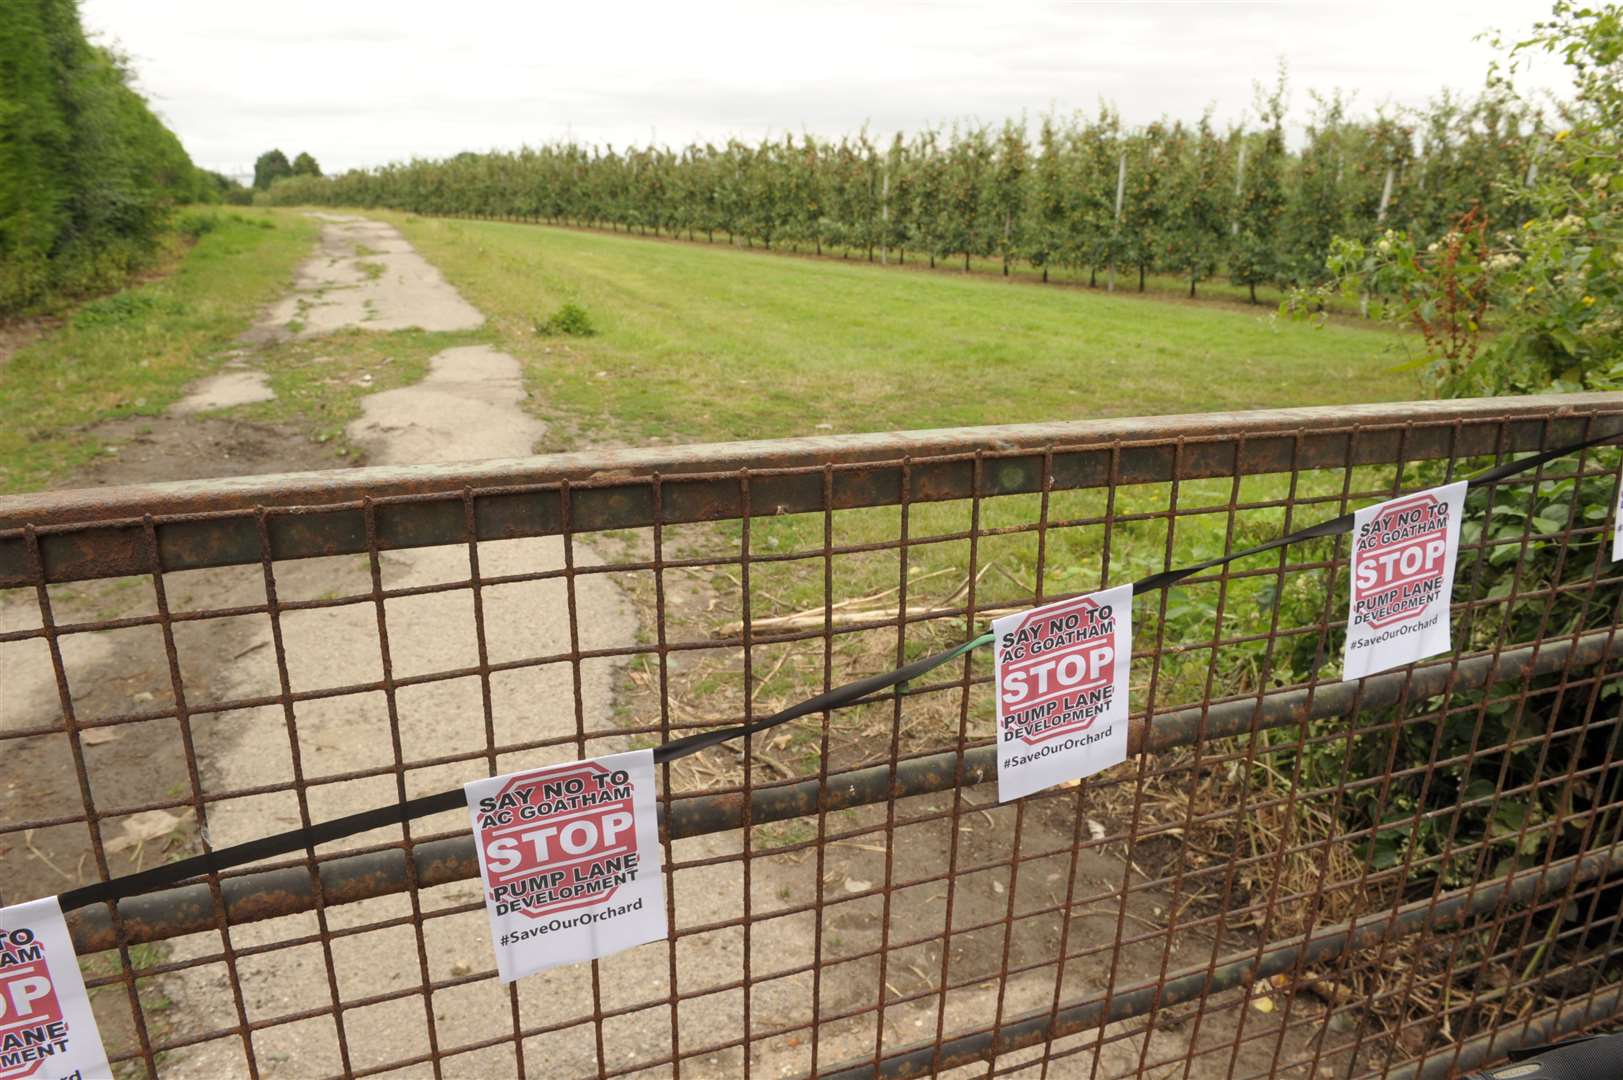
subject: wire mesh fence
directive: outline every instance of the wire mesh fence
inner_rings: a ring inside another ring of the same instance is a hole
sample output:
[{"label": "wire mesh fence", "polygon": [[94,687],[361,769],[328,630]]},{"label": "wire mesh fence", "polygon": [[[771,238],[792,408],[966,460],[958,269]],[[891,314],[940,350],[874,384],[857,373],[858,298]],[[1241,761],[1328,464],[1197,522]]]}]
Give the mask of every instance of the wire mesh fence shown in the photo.
[{"label": "wire mesh fence", "polygon": [[[1129,762],[1094,778],[1005,805],[997,803],[989,657],[975,652],[915,683],[660,767],[669,940],[504,986],[496,978],[466,815],[449,811],[69,914],[110,1057],[131,1075],[744,1076],[1443,1076],[1551,1035],[1603,1025],[1620,1013],[1619,906],[1623,899],[1617,628],[1623,573],[1610,559],[1619,451],[1603,444],[1470,492],[1454,596],[1454,652],[1406,669],[1342,682],[1348,540],[1325,536],[1222,566],[1137,600]],[[977,635],[991,616],[1229,553],[1402,492],[1455,480],[1527,453],[1623,433],[1617,394],[1313,409],[574,454],[509,462],[262,478],[0,499],[0,759],[5,762],[0,893],[11,904],[520,768],[631,749],[742,721]]]}]

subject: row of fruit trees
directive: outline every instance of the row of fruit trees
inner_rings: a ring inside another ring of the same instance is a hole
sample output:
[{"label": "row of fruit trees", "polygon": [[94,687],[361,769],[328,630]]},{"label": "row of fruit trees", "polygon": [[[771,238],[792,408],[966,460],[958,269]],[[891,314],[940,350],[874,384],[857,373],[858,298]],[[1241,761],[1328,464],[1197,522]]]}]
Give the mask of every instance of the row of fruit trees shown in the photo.
[{"label": "row of fruit trees", "polygon": [[1442,236],[1461,212],[1480,206],[1489,220],[1514,225],[1528,210],[1515,193],[1530,183],[1550,142],[1541,111],[1492,91],[1469,101],[1446,95],[1424,110],[1382,110],[1371,118],[1352,118],[1342,97],[1317,97],[1299,147],[1288,147],[1284,80],[1258,102],[1259,124],[1220,130],[1207,115],[1194,124],[1172,119],[1130,128],[1108,107],[1092,117],[1044,117],[1034,125],[1011,120],[998,127],[966,125],[877,141],[866,132],[837,139],[790,135],[761,141],[614,150],[570,143],[396,164],[329,177],[278,180],[267,201],[390,207],[418,212],[527,218],[798,250],[830,250],[883,261],[993,259],[1003,265],[1090,275],[1168,273],[1186,280],[1191,293],[1221,271],[1242,287],[1306,285],[1322,281],[1332,236],[1368,237],[1393,224],[1425,239]]}]

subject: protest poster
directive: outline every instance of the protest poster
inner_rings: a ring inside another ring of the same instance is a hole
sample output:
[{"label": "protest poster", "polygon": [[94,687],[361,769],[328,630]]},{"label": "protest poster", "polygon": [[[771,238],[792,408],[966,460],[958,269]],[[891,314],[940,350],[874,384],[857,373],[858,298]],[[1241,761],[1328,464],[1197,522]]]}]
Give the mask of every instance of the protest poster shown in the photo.
[{"label": "protest poster", "polygon": [[1125,585],[998,618],[992,622],[997,716],[999,801],[1010,801],[1056,784],[1090,775],[1126,759],[1128,718],[1128,681],[1131,659],[1131,585]]},{"label": "protest poster", "polygon": [[546,969],[595,958],[667,936],[651,750],[641,750],[483,779],[465,785],[500,976],[504,983]]}]

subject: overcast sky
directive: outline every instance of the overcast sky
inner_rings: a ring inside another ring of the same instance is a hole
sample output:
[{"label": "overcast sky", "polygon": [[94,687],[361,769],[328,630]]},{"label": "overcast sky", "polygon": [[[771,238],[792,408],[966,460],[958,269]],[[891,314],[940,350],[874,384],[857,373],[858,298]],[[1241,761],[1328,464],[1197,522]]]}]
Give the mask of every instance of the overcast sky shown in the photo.
[{"label": "overcast sky", "polygon": [[[132,55],[142,88],[201,166],[242,173],[265,148],[312,152],[327,172],[404,158],[535,144],[563,137],[598,143],[684,142],[789,133],[850,134],[866,123],[879,134],[965,118],[994,121],[1056,109],[1092,111],[1106,98],[1133,124],[1165,115],[1193,120],[1211,105],[1220,121],[1239,120],[1251,104],[1253,81],[1270,79],[1280,56],[1289,64],[1293,121],[1306,119],[1310,89],[1354,91],[1357,109],[1422,103],[1445,87],[1469,92],[1481,87],[1491,50],[1473,37],[1490,26],[1521,32],[1548,7],[1536,0],[1154,3],[771,2],[535,3],[284,0],[270,6],[226,0],[84,0],[86,29]],[[1547,61],[1531,73],[1530,86],[1561,87],[1559,66]]]}]

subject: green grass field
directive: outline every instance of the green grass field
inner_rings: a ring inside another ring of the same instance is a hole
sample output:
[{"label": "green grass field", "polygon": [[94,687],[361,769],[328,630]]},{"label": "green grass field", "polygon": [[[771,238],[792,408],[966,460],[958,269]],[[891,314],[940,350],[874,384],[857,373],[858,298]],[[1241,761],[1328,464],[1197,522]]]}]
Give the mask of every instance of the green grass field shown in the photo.
[{"label": "green grass field", "polygon": [[[1375,326],[1336,322],[1323,328],[1275,320],[1268,309],[1184,302],[983,277],[517,224],[426,219],[383,213],[487,316],[498,338],[527,363],[538,409],[574,431],[568,442],[640,442],[652,437],[707,440],[1021,422],[1074,418],[1355,402],[1420,396],[1415,377],[1395,370],[1409,358],[1404,338]],[[566,301],[584,305],[600,332],[592,338],[537,337],[532,325]]]}]

